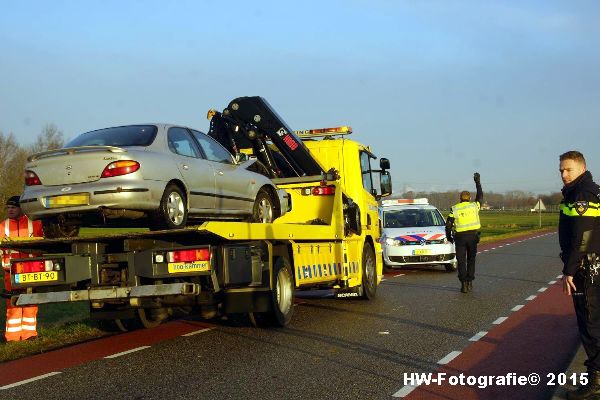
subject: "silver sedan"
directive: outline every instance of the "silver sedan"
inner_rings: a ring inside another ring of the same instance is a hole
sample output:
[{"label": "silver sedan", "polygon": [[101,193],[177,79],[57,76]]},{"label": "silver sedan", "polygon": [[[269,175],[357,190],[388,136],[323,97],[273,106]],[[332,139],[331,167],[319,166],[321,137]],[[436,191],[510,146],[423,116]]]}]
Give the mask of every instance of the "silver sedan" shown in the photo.
[{"label": "silver sedan", "polygon": [[289,203],[288,193],[275,187],[270,179],[256,171],[260,171],[256,160],[247,160],[239,164],[228,151],[216,141],[202,132],[185,127],[166,124],[144,124],[109,128],[83,133],[68,143],[64,148],[35,154],[29,157],[25,173],[25,189],[21,199],[21,208],[31,219],[42,219],[46,237],[76,236],[80,226],[115,225],[119,226],[146,225],[154,229],[171,229],[185,227],[188,219],[241,219],[253,222],[270,222],[287,211]]}]

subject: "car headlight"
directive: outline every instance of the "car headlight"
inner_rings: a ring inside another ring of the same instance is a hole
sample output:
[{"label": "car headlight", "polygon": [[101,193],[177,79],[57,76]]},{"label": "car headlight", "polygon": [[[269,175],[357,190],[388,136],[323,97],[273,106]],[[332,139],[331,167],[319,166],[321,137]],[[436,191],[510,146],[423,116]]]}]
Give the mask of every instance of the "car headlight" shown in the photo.
[{"label": "car headlight", "polygon": [[395,246],[397,241],[395,239],[391,238],[386,238],[385,240],[385,244],[391,246]]},{"label": "car headlight", "polygon": [[445,244],[449,243],[447,237],[444,237],[443,242]]}]

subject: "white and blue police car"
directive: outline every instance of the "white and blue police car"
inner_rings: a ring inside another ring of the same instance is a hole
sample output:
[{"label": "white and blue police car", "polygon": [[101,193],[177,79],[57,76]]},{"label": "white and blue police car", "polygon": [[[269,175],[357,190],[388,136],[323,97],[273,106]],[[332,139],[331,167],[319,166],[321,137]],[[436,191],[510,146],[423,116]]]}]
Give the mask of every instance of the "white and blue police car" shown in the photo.
[{"label": "white and blue police car", "polygon": [[379,211],[382,230],[381,242],[383,249],[383,258],[384,266],[388,269],[411,265],[443,265],[447,271],[456,271],[457,265],[454,244],[448,242],[445,232],[445,219],[437,208],[429,204],[427,198],[417,199],[392,199],[382,201]]}]

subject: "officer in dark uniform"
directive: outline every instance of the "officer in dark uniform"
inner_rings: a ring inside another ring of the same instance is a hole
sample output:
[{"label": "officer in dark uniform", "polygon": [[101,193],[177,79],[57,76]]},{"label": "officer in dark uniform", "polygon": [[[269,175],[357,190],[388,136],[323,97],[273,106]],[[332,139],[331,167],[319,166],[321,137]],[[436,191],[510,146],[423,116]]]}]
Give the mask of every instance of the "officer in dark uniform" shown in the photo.
[{"label": "officer in dark uniform", "polygon": [[475,202],[471,202],[471,194],[467,191],[460,192],[460,202],[454,205],[446,221],[446,236],[451,243],[455,243],[457,261],[458,263],[458,277],[461,282],[461,292],[466,293],[472,290],[472,281],[474,280],[475,266],[475,261],[480,234],[479,230],[481,226],[479,218],[479,212],[483,195],[480,179],[480,174],[476,172],[474,178],[477,192]]},{"label": "officer in dark uniform", "polygon": [[560,172],[564,186],[562,190],[563,196],[560,206],[559,229],[559,239],[563,264],[563,293],[572,296],[577,319],[580,337],[587,356],[586,365],[589,379],[587,384],[567,394],[567,399],[590,399],[600,395],[600,276],[598,272],[599,264],[596,255],[600,230],[598,225],[600,201],[600,187],[593,181],[591,173],[587,171],[584,156],[579,151],[570,151],[560,155]]}]

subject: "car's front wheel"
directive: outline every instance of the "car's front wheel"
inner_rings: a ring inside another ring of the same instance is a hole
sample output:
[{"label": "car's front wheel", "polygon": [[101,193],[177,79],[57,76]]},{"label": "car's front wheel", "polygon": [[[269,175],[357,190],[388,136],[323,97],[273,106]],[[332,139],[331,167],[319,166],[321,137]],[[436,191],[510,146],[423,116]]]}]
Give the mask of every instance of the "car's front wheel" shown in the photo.
[{"label": "car's front wheel", "polygon": [[266,223],[270,223],[274,221],[277,217],[277,210],[274,201],[267,191],[262,189],[258,192],[253,208],[252,215],[249,222]]},{"label": "car's front wheel", "polygon": [[182,228],[186,226],[188,214],[187,204],[185,195],[182,189],[178,186],[174,184],[168,184],[162,196],[158,210],[154,213],[153,220],[153,227],[156,229],[173,229]]}]

